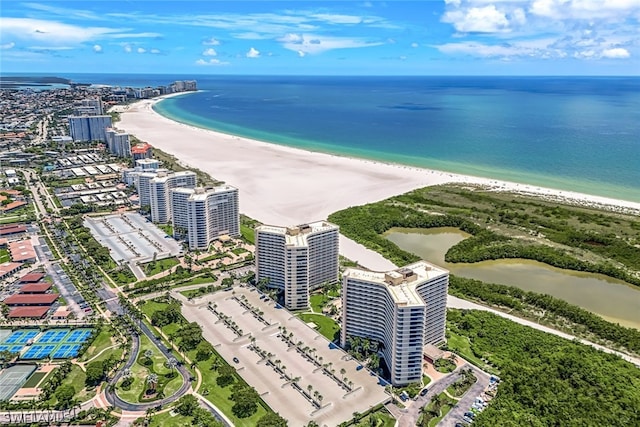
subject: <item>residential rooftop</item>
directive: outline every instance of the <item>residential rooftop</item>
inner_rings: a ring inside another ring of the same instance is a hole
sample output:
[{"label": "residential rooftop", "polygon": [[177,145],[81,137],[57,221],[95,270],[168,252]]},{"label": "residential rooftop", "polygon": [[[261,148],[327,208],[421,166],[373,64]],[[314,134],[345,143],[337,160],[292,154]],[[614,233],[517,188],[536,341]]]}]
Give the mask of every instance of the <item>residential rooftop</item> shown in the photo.
[{"label": "residential rooftop", "polygon": [[403,306],[410,305],[414,305],[418,306],[424,304],[421,298],[416,291],[416,285],[420,284],[444,275],[449,274],[447,270],[425,261],[419,261],[397,269],[384,272],[373,271],[357,268],[349,268],[344,272],[343,277],[348,277],[358,280],[375,283],[385,286],[396,303]]}]

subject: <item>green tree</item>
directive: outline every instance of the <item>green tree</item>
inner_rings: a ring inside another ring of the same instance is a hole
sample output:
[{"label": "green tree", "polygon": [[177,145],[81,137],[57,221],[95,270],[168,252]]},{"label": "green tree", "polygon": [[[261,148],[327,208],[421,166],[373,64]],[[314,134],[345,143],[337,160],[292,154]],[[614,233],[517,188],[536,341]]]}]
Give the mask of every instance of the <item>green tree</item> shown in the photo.
[{"label": "green tree", "polygon": [[176,410],[179,414],[186,416],[190,416],[197,407],[198,409],[198,403],[197,398],[190,394],[186,394],[179,399],[177,403]]},{"label": "green tree", "polygon": [[270,412],[265,415],[258,420],[256,427],[287,427],[288,424],[286,419],[282,418],[278,413],[274,413]]},{"label": "green tree", "polygon": [[196,350],[196,359],[199,361],[203,361],[207,360],[211,357],[212,353],[212,349],[213,350],[211,346],[207,341],[203,340],[197,345]]},{"label": "green tree", "polygon": [[103,361],[95,361],[87,364],[86,369],[86,378],[85,382],[87,386],[95,386],[99,384],[104,378],[105,374],[105,370]]},{"label": "green tree", "polygon": [[253,387],[248,386],[238,382],[234,387],[230,398],[235,402],[232,408],[232,413],[239,418],[247,418],[254,414],[257,410],[259,396]]},{"label": "green tree", "polygon": [[68,409],[72,407],[74,403],[74,397],[76,392],[75,388],[71,385],[62,385],[57,388],[55,395],[57,401],[57,405],[56,405],[58,409]]},{"label": "green tree", "polygon": [[235,382],[235,370],[230,366],[226,364],[222,364],[217,368],[219,375],[216,379],[216,383],[221,387],[225,387]]}]

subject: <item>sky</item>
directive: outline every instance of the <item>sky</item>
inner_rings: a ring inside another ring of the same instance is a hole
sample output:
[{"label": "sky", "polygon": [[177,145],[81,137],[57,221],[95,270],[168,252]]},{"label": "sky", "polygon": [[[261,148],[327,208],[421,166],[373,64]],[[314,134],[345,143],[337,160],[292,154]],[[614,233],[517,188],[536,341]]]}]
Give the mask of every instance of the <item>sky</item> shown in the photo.
[{"label": "sky", "polygon": [[640,75],[640,0],[514,0],[332,1],[139,1],[96,0],[90,1],[29,1],[3,0],[0,4],[0,72],[95,73],[310,75]]}]

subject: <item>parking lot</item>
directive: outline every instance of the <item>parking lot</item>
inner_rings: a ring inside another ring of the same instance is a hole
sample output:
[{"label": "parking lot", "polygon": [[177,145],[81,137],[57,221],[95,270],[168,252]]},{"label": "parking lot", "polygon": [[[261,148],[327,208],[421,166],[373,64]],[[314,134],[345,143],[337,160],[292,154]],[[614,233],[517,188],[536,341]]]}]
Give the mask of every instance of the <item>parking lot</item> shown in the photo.
[{"label": "parking lot", "polygon": [[[223,291],[188,302],[185,298],[176,294],[183,302],[183,315],[190,321],[195,321],[203,327],[203,335],[230,364],[236,367],[240,375],[255,388],[269,406],[289,421],[290,425],[304,425],[313,420],[322,426],[334,426],[352,418],[353,412],[363,412],[390,399],[377,377],[371,374],[365,369],[358,369],[359,363],[292,314],[267,298],[261,299],[259,293],[252,288],[234,287],[233,290]],[[297,384],[302,391],[308,391],[309,385],[322,396],[319,406],[315,404],[267,363],[266,359],[250,349],[252,337],[255,346],[272,355],[268,360],[277,362],[290,378],[298,378]],[[350,391],[312,362],[292,345],[287,344],[280,336],[280,327],[284,327],[298,348],[307,347],[314,349],[314,357],[340,378],[347,378],[352,384]],[[242,332],[240,336],[229,328],[208,306],[209,302],[215,304],[217,312],[232,319]],[[239,302],[241,295],[245,297],[248,304],[263,312],[264,324]]]},{"label": "parking lot", "polygon": [[132,213],[109,215],[101,217],[86,218],[84,223],[89,229],[98,242],[109,249],[112,259],[117,263],[124,262],[129,264],[136,277],[141,278],[145,277],[141,270],[135,266],[139,263],[145,263],[182,254],[182,249],[179,243],[139,214]]}]

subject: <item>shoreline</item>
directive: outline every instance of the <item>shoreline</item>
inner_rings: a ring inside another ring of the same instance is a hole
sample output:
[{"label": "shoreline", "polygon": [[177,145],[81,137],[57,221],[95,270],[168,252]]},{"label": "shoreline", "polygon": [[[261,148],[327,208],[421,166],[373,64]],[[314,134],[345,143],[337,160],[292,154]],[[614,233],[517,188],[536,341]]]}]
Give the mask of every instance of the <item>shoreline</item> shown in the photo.
[{"label": "shoreline", "polygon": [[[178,158],[185,165],[195,167],[217,179],[240,189],[240,212],[267,224],[293,225],[327,218],[329,214],[345,208],[375,202],[419,188],[448,183],[484,186],[491,190],[533,196],[546,200],[630,213],[640,214],[640,203],[530,185],[378,161],[319,152],[251,139],[185,124],[166,117],[153,110],[153,105],[165,98],[186,94],[178,93],[136,102],[127,106],[115,126]],[[394,268],[393,264],[378,254],[352,241],[341,236],[341,254],[370,268],[381,270]]]}]

